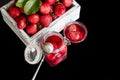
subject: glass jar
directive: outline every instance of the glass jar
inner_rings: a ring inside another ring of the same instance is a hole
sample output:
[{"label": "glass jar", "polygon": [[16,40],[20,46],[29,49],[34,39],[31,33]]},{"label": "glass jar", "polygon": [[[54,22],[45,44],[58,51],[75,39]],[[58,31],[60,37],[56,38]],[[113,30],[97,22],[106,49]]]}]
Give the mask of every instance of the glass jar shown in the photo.
[{"label": "glass jar", "polygon": [[45,55],[46,55],[45,58],[45,59],[50,65],[51,66],[55,66],[59,63],[63,61],[67,56],[67,46],[64,42],[63,36],[59,33],[57,32],[48,32],[47,35],[46,33],[44,37],[43,35],[43,42],[42,40],[41,45]]}]

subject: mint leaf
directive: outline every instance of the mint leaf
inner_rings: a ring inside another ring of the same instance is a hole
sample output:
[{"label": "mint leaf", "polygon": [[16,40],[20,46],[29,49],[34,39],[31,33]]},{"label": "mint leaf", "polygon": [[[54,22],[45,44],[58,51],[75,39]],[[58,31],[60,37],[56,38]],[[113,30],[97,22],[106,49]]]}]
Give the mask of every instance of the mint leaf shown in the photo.
[{"label": "mint leaf", "polygon": [[24,7],[24,11],[26,15],[32,14],[36,13],[39,9],[40,5],[42,4],[41,0],[28,0],[25,5]]},{"label": "mint leaf", "polygon": [[23,8],[25,4],[28,0],[18,0],[16,4],[15,5],[20,8]]}]

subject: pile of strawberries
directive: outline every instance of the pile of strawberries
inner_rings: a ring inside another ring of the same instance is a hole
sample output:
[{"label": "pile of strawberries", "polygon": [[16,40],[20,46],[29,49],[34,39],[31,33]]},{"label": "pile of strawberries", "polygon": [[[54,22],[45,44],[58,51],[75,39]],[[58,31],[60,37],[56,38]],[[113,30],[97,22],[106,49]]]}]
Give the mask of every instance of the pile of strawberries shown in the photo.
[{"label": "pile of strawberries", "polygon": [[19,29],[23,29],[27,34],[31,36],[38,32],[40,30],[44,28],[45,28],[49,27],[50,23],[54,20],[61,16],[62,15],[72,6],[73,2],[73,0],[41,0],[42,4],[40,6],[38,11],[37,12],[33,14],[27,15],[24,13],[24,9],[22,8],[20,8],[15,5],[18,0],[15,0],[14,4],[9,7],[8,12],[11,17],[14,18],[14,19],[16,22]]}]

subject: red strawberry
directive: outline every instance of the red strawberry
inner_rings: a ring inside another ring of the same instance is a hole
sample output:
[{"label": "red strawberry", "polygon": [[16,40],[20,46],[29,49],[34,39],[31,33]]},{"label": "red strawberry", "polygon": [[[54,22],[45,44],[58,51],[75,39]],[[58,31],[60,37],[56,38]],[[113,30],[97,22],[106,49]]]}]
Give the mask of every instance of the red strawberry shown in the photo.
[{"label": "red strawberry", "polygon": [[61,62],[66,58],[67,54],[67,46],[65,45],[63,45],[64,47],[61,51],[57,53],[53,53],[47,54],[45,58],[46,60],[50,65],[51,66],[53,66],[51,67],[55,66]]},{"label": "red strawberry", "polygon": [[52,16],[48,14],[46,15],[44,15],[40,16],[40,24],[45,27],[48,27],[52,21]]},{"label": "red strawberry", "polygon": [[69,35],[69,39],[72,41],[77,41],[82,37],[79,31],[72,31],[74,32],[70,32]]},{"label": "red strawberry", "polygon": [[51,53],[46,55],[46,59],[49,61],[54,61],[55,59],[55,54],[57,53]]},{"label": "red strawberry", "polygon": [[26,18],[23,14],[23,16],[19,16],[14,19],[18,22],[20,20],[24,20],[22,21],[26,22]]},{"label": "red strawberry", "polygon": [[62,43],[62,39],[58,36],[54,35],[51,36],[46,39],[46,42],[52,42],[50,43],[55,42],[57,46],[57,48],[60,48],[61,47],[63,42]]},{"label": "red strawberry", "polygon": [[79,29],[77,25],[75,24],[71,24],[68,28],[69,32],[75,31],[79,31]]},{"label": "red strawberry", "polygon": [[35,24],[31,24],[27,26],[26,31],[28,34],[32,35],[36,33],[37,31],[37,25]]},{"label": "red strawberry", "polygon": [[63,3],[65,7],[70,7],[72,5],[73,1],[74,0],[62,0],[62,4]]},{"label": "red strawberry", "polygon": [[51,9],[49,13],[52,14],[53,12],[53,7],[51,7]]},{"label": "red strawberry", "polygon": [[62,15],[66,12],[66,9],[64,5],[62,4],[57,4],[54,8],[54,15],[58,16],[58,17]]},{"label": "red strawberry", "polygon": [[40,6],[40,12],[43,14],[49,14],[51,10],[51,7],[49,3],[45,2]]},{"label": "red strawberry", "polygon": [[9,7],[9,11],[8,9],[9,15],[13,18],[15,18],[19,16],[20,14],[19,8],[15,7],[16,6],[13,6]]},{"label": "red strawberry", "polygon": [[21,13],[24,13],[24,9],[22,8],[19,9]]},{"label": "red strawberry", "polygon": [[26,27],[26,19],[24,15],[23,16],[19,16],[15,18],[15,19],[17,23],[18,28],[23,29]]},{"label": "red strawberry", "polygon": [[26,26],[26,22],[22,19],[18,21],[17,20],[17,25],[19,29],[24,29]]},{"label": "red strawberry", "polygon": [[60,54],[56,54],[58,55],[55,57],[60,58],[62,57],[62,54],[58,53]]},{"label": "red strawberry", "polygon": [[32,14],[28,16],[28,20],[30,23],[34,23],[34,24],[39,22],[39,15],[37,14]]},{"label": "red strawberry", "polygon": [[60,0],[55,0],[55,2],[58,2]]},{"label": "red strawberry", "polygon": [[45,2],[50,3],[48,4],[53,5],[54,4],[56,0],[45,0]]}]

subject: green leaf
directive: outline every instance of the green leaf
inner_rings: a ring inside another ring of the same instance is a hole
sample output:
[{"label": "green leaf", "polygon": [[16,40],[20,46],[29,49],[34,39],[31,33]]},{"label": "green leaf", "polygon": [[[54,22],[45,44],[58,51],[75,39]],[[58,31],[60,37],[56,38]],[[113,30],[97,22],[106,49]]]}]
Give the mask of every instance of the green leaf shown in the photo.
[{"label": "green leaf", "polygon": [[18,0],[16,4],[17,7],[22,8],[23,8],[26,3],[28,0]]},{"label": "green leaf", "polygon": [[40,5],[42,4],[41,0],[30,0],[28,1],[27,1],[24,7],[24,11],[26,15],[32,14],[36,13],[39,9]]}]

